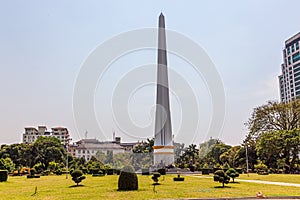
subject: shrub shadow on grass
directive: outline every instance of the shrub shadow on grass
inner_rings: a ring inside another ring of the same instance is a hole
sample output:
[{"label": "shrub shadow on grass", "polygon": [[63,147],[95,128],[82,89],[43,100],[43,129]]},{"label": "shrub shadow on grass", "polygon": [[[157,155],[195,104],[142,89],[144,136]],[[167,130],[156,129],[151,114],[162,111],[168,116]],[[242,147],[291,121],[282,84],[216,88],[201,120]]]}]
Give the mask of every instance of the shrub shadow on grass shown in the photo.
[{"label": "shrub shadow on grass", "polygon": [[221,186],[216,186],[213,188],[232,188],[229,186],[223,186],[225,187]]},{"label": "shrub shadow on grass", "polygon": [[70,188],[83,187],[86,187],[83,185],[73,185],[71,186],[68,187]]},{"label": "shrub shadow on grass", "polygon": [[240,184],[240,182],[230,182],[230,184]]},{"label": "shrub shadow on grass", "polygon": [[159,183],[154,183],[151,185],[162,185]]}]

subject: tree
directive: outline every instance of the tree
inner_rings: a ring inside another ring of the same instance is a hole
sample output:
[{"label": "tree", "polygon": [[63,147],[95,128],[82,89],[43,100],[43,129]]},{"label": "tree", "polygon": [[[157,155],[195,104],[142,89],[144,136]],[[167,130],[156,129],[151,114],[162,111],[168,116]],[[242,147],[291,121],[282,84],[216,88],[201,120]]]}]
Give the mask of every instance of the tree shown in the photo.
[{"label": "tree", "polygon": [[105,163],[106,164],[114,164],[113,156],[114,158],[113,154],[113,151],[111,150],[107,150],[106,158]]},{"label": "tree", "polygon": [[38,138],[33,144],[29,146],[29,150],[31,154],[33,163],[32,161],[29,167],[33,167],[36,163],[42,163],[45,169],[49,168],[48,167],[49,162],[54,161],[58,163],[65,162],[66,152],[62,145],[60,140],[54,137],[38,137]]},{"label": "tree", "polygon": [[135,169],[146,168],[150,167],[150,166],[153,162],[153,153],[154,139],[152,138],[153,139],[148,139],[145,141],[144,141],[133,148],[131,156],[131,161],[133,164]]},{"label": "tree", "polygon": [[239,157],[238,153],[242,147],[240,146],[236,146],[232,147],[227,151],[220,155],[220,160],[224,165],[224,163],[228,163],[230,166],[234,167],[238,167],[238,161]]},{"label": "tree", "polygon": [[224,184],[228,184],[230,179],[230,177],[222,170],[217,170],[214,175],[214,181],[222,183],[222,187],[224,188]]},{"label": "tree", "polygon": [[222,163],[220,159],[220,155],[221,155],[229,150],[232,147],[229,145],[227,145],[223,143],[219,143],[215,145],[214,145],[211,151],[212,152],[210,152],[206,155],[211,158],[210,159],[214,161],[215,164],[220,164]]},{"label": "tree", "polygon": [[258,161],[258,162],[259,163],[254,166],[257,172],[257,173],[261,173],[268,172],[268,168],[267,165],[265,165],[262,161]]},{"label": "tree", "polygon": [[251,117],[245,125],[249,128],[249,132],[248,138],[255,138],[259,137],[262,133],[272,131],[287,130],[291,130],[299,128],[300,118],[300,100],[295,100],[289,103],[281,103],[274,101],[270,101],[266,104],[253,109],[254,110]]},{"label": "tree", "polygon": [[118,153],[114,155],[114,166],[118,169],[120,169],[130,164],[131,162],[130,154],[127,152],[123,153]]},{"label": "tree", "polygon": [[205,142],[200,144],[199,147],[199,154],[200,158],[204,158],[210,151],[211,153],[211,151],[213,147],[214,146],[219,143],[221,143],[221,141],[217,139],[210,138],[209,140]]},{"label": "tree", "polygon": [[101,151],[97,151],[96,156],[95,154],[95,158],[104,164],[106,160],[106,156],[105,153],[104,153]]},{"label": "tree", "polygon": [[195,166],[194,165],[199,162],[199,150],[195,144],[190,144],[185,150],[183,154],[181,155],[179,159],[177,159],[177,165],[180,167],[188,167],[192,170],[194,170]]},{"label": "tree", "polygon": [[32,160],[32,156],[30,152],[29,151],[29,145],[27,144],[23,144],[23,143],[21,144],[2,145],[1,144],[0,154],[0,158],[11,158],[11,159],[15,165],[15,167],[25,166],[29,166],[31,164]]},{"label": "tree", "polygon": [[0,169],[5,170],[9,171],[7,172],[11,172],[15,169],[15,165],[11,159],[12,158],[6,157],[8,158],[1,158],[0,161]]},{"label": "tree", "polygon": [[226,171],[226,175],[232,178],[234,184],[234,179],[239,176],[239,174],[234,168],[230,168]]},{"label": "tree", "polygon": [[300,161],[298,155],[300,151],[300,131],[295,129],[293,130],[287,130],[271,131],[263,133],[261,135],[257,142],[257,153],[259,157],[265,164],[271,168],[275,169],[279,168],[278,164],[278,160],[284,161],[285,172],[287,173],[294,172],[296,169],[295,165]]},{"label": "tree", "polygon": [[269,132],[261,133],[260,137],[257,142],[256,148],[257,150],[257,154],[262,161],[271,168],[277,168],[277,160],[280,159],[283,146],[283,140],[279,131],[269,131]]},{"label": "tree", "polygon": [[77,169],[78,170],[75,170],[71,173],[72,179],[77,185],[77,187],[79,183],[87,177],[83,176],[83,172],[82,171]]},{"label": "tree", "polygon": [[[237,157],[238,157],[236,161],[238,166],[244,168],[245,170],[246,166],[246,155],[247,157],[248,155],[248,159],[249,169],[254,170],[254,165],[257,164],[258,157],[257,155],[256,144],[256,140],[252,139],[247,139],[247,138],[243,141],[242,148],[238,151],[237,155],[238,153]],[[247,151],[247,155],[246,154]]]},{"label": "tree", "polygon": [[175,155],[174,159],[177,160],[182,155],[185,150],[184,145],[185,147],[184,143],[176,143],[175,141],[174,146],[174,153]]}]

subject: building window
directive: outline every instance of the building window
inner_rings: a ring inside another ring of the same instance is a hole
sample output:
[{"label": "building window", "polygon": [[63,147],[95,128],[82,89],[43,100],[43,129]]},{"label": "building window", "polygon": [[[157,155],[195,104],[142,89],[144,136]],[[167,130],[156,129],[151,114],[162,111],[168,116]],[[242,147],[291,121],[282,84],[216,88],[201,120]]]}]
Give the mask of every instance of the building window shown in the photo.
[{"label": "building window", "polygon": [[85,150],[83,150],[83,155],[85,152]]},{"label": "building window", "polygon": [[298,52],[296,53],[292,56],[293,62],[297,62],[300,58],[300,53]]},{"label": "building window", "polygon": [[290,47],[288,47],[287,49],[287,53],[289,56],[290,52]]},{"label": "building window", "polygon": [[288,59],[288,63],[290,66],[291,62],[291,57],[289,55]]},{"label": "building window", "polygon": [[296,45],[296,50],[300,49],[299,48],[299,42],[297,42]]},{"label": "building window", "polygon": [[300,77],[296,77],[298,78],[295,78],[295,82],[300,80]]},{"label": "building window", "polygon": [[294,52],[295,51],[294,46],[293,44],[292,46],[292,52]]},{"label": "building window", "polygon": [[78,154],[82,153],[81,152],[81,150],[78,150]]}]

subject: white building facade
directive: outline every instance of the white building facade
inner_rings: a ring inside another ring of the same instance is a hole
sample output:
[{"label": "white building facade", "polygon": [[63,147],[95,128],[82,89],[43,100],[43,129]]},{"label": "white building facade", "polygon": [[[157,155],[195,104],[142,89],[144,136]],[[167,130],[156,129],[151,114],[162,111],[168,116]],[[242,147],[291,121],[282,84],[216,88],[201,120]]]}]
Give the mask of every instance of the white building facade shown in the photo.
[{"label": "white building facade", "polygon": [[106,141],[102,142],[97,140],[98,139],[83,139],[79,141],[72,145],[70,145],[70,152],[72,152],[74,157],[79,158],[83,158],[88,161],[90,160],[92,156],[96,156],[96,154],[99,150],[100,151],[106,155],[107,155],[107,152],[110,151],[114,154],[112,155],[119,153],[123,153],[125,152],[125,148],[120,145],[120,143],[113,141]]}]

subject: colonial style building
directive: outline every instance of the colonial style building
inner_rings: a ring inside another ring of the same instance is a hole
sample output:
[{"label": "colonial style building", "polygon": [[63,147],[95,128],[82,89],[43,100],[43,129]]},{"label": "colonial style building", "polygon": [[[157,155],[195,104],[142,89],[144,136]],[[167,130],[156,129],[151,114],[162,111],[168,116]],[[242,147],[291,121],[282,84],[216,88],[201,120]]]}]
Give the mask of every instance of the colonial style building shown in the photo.
[{"label": "colonial style building", "polygon": [[105,154],[109,151],[110,151],[114,154],[120,153],[129,152],[133,149],[134,146],[139,144],[142,142],[125,143],[121,143],[121,138],[119,137],[114,137],[116,138],[112,141],[99,141],[96,139],[82,139],[77,142],[74,143],[69,145],[69,153],[74,157],[79,158],[83,158],[88,161],[90,160],[92,156],[95,156],[98,151],[100,151]]}]

